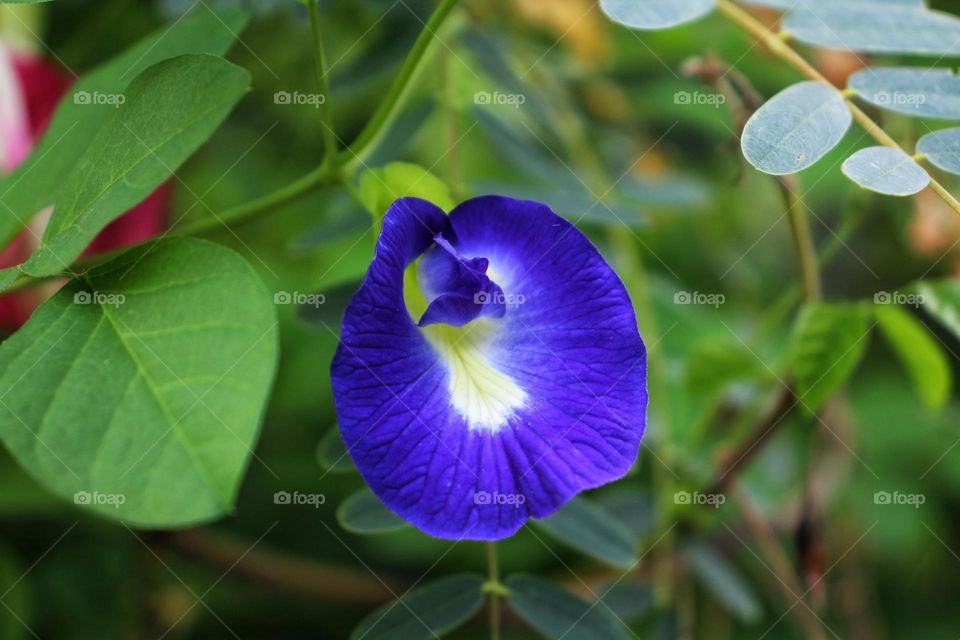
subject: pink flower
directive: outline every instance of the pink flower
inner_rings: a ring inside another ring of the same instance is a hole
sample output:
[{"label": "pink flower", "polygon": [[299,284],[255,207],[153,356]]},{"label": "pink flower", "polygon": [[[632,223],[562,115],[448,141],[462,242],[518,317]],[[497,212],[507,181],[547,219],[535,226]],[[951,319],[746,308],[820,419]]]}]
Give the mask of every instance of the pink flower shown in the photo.
[{"label": "pink flower", "polygon": [[[0,41],[0,173],[9,173],[26,159],[31,149],[46,128],[60,99],[71,86],[73,79],[60,68],[33,54],[13,51]],[[170,184],[164,184],[139,205],[104,228],[88,247],[86,256],[113,250],[144,241],[161,233],[166,225],[171,195]],[[11,332],[22,325],[37,306],[53,293],[49,287],[36,287],[0,297],[0,329]],[[0,267],[14,266],[26,260],[36,248],[47,222],[49,212],[40,212],[30,221],[30,228],[19,235],[0,253]]]}]

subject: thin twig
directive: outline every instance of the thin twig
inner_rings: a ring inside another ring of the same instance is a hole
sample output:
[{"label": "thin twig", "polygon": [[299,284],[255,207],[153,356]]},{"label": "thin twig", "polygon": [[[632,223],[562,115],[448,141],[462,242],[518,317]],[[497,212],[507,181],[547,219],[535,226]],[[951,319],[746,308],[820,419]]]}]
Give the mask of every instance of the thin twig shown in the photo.
[{"label": "thin twig", "polygon": [[399,580],[379,573],[377,578],[367,573],[354,570],[350,568],[324,564],[304,557],[294,557],[260,545],[250,550],[249,542],[205,529],[189,529],[181,531],[153,534],[150,538],[150,546],[175,552],[221,572],[229,570],[231,574],[267,588],[280,590],[312,600],[319,599],[365,605],[375,605],[394,599],[393,592],[400,592]]},{"label": "thin twig", "polygon": [[[775,533],[753,504],[746,492],[742,490],[738,483],[734,482],[729,487],[734,502],[741,514],[748,529],[759,545],[760,551],[774,574],[787,602],[807,636],[813,640],[824,640],[824,635],[818,618],[803,600],[805,595],[795,571],[779,542]],[[794,606],[799,603],[800,607]]]}]

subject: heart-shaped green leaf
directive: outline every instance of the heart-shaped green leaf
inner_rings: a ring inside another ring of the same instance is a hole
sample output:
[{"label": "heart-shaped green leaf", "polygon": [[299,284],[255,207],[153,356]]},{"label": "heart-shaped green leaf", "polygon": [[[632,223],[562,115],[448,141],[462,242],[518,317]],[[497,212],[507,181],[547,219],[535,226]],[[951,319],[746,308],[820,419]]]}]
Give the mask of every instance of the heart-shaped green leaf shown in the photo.
[{"label": "heart-shaped green leaf", "polygon": [[277,352],[276,322],[269,294],[251,267],[232,251],[208,242],[191,239],[169,239],[139,247],[71,282],[35,312],[27,324],[0,346],[0,437],[21,465],[50,491],[109,517],[145,527],[179,526],[214,519],[231,509],[255,442],[275,367]]}]

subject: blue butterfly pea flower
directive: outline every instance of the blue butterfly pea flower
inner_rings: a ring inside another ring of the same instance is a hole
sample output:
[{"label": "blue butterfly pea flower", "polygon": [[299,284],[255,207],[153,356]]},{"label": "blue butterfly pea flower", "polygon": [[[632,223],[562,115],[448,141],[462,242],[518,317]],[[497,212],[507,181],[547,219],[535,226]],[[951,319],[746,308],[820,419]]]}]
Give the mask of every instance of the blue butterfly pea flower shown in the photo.
[{"label": "blue butterfly pea flower", "polygon": [[346,311],[339,346],[332,365],[334,400],[344,440],[365,481],[388,507],[429,535],[450,539],[496,540],[512,536],[530,517],[545,518],[578,493],[623,477],[635,461],[646,420],[646,354],[628,294],[617,276],[582,232],[542,204],[488,195],[462,203],[448,215],[427,200],[400,198],[387,212],[370,269]]}]

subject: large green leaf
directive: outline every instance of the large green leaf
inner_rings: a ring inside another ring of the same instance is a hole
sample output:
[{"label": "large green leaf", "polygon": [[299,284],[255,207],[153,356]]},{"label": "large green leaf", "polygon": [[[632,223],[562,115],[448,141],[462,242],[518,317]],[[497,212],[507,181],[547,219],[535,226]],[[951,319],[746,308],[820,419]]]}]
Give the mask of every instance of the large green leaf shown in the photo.
[{"label": "large green leaf", "polygon": [[942,408],[948,400],[952,383],[952,375],[948,360],[942,348],[923,325],[912,315],[901,307],[890,305],[876,305],[875,312],[881,331],[904,365],[921,399],[928,408],[935,410]]},{"label": "large green leaf", "polygon": [[861,360],[869,343],[868,336],[870,332],[869,315],[861,306],[839,303],[817,303],[806,306],[799,316],[791,338],[790,355],[796,392],[802,406],[810,412],[816,412],[849,378]]},{"label": "large green leaf", "polygon": [[152,527],[185,525],[218,517],[231,508],[258,433],[260,420],[273,377],[277,354],[275,311],[268,292],[251,267],[231,250],[196,239],[170,239],[138,247],[70,283],[35,312],[27,324],[0,346],[0,436],[19,463],[49,490],[97,512],[132,524]]},{"label": "large green leaf", "polygon": [[474,616],[482,607],[484,596],[483,587],[484,577],[473,574],[461,574],[442,578],[409,592],[399,600],[385,605],[368,616],[351,634],[351,640],[432,640],[460,626]]},{"label": "large green leaf", "polygon": [[758,109],[746,124],[741,141],[742,150],[747,160],[758,169],[766,173],[780,175],[796,173],[813,165],[840,142],[852,122],[852,116],[845,102],[835,89],[824,83],[809,81],[791,86],[775,96]]},{"label": "large green leaf", "polygon": [[842,164],[842,170],[845,175],[865,189],[886,195],[899,196],[906,196],[915,194],[927,187],[930,181],[930,176],[916,161],[901,150],[883,146],[875,146],[859,150]]},{"label": "large green leaf", "polygon": [[390,532],[407,527],[408,523],[388,509],[373,492],[368,489],[362,489],[349,497],[339,506],[336,513],[337,519],[342,528],[353,533],[362,534],[374,534]]},{"label": "large green leaf", "polygon": [[61,100],[47,130],[29,159],[5,180],[0,180],[0,198],[6,206],[0,207],[0,246],[5,245],[29,218],[54,201],[55,193],[106,120],[116,112],[112,97],[124,94],[131,81],[148,68],[166,59],[190,53],[225,54],[246,25],[248,14],[237,8],[210,9],[206,3],[200,3],[195,14],[160,29],[81,78]]},{"label": "large green leaf", "polygon": [[218,127],[249,87],[249,73],[219,57],[203,54],[189,54],[161,62],[143,72],[128,88],[124,104],[110,117],[82,156],[58,193],[56,205],[37,252],[19,268],[26,274],[38,277],[55,274],[66,269],[83,251],[101,229],[145,198],[169,177]]},{"label": "large green leaf", "polygon": [[628,526],[618,521],[616,517],[605,509],[583,497],[572,500],[555,513],[547,518],[535,522],[541,528],[556,538],[574,548],[603,561],[618,566],[631,567],[637,559],[637,545]]},{"label": "large green leaf", "polygon": [[515,575],[508,579],[506,585],[509,591],[508,601],[512,609],[524,620],[545,637],[554,640],[623,640],[627,637],[623,626],[602,603],[590,603],[571,593],[539,578],[527,575]]},{"label": "large green leaf", "polygon": [[880,10],[872,3],[853,3],[838,2],[827,7],[802,5],[788,15],[783,24],[783,30],[805,43],[827,47],[874,53],[895,53],[919,55],[958,56],[960,52],[960,19],[945,13],[927,10],[923,7],[889,3]]}]

